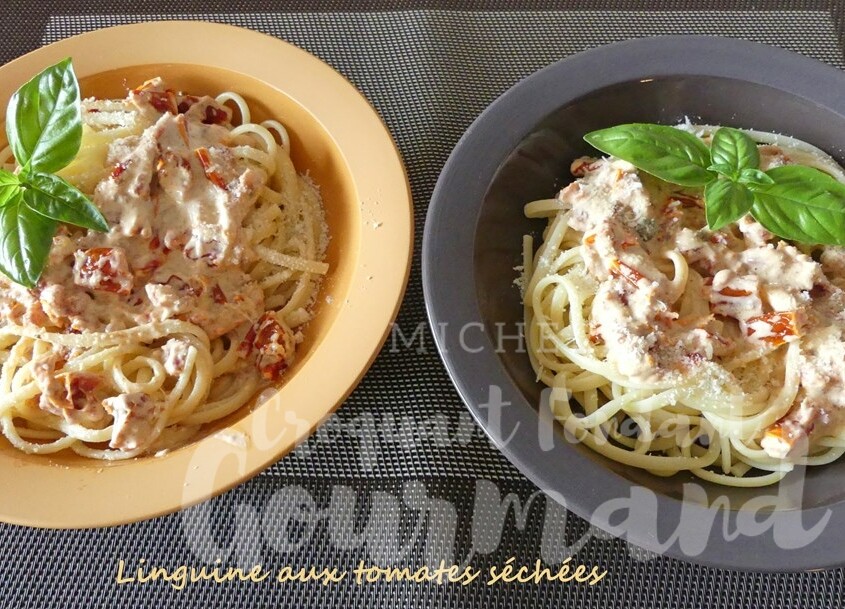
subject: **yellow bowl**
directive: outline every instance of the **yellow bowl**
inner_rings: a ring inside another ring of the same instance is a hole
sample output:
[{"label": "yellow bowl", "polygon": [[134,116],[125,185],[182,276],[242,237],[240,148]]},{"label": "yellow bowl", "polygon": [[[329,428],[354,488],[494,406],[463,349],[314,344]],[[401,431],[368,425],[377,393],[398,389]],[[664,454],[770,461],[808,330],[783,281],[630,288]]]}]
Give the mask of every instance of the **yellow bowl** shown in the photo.
[{"label": "yellow bowl", "polygon": [[153,517],[187,507],[233,487],[286,454],[345,399],[365,373],[383,343],[398,310],[407,281],[413,245],[413,217],[411,195],[400,156],[377,114],[349,82],[317,58],[278,39],[235,27],[201,22],[158,22],[108,28],[64,40],[35,51],[0,68],[0,102],[3,108],[16,88],[45,67],[71,56],[85,96],[123,97],[128,89],[156,75],[164,77],[170,87],[193,93],[213,95],[228,89],[244,95],[257,119],[275,118],[283,123],[290,133],[293,160],[299,172],[309,172],[321,189],[331,238],[327,256],[331,269],[320,291],[314,319],[307,325],[297,361],[270,400],[247,406],[214,426],[194,442],[162,457],[148,457],[110,464],[63,453],[51,456],[26,455],[0,438],[0,520],[23,525],[64,528],[107,526]]}]

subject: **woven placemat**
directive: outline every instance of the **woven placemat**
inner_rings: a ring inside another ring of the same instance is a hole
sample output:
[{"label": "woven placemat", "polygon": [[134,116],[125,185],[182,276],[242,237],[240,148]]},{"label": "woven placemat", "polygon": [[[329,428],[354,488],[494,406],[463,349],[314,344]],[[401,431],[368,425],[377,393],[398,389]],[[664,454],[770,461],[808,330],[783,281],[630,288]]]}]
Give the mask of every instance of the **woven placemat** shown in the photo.
[{"label": "woven placemat", "polygon": [[[639,2],[616,2],[578,10],[393,10],[343,11],[343,3],[322,2],[319,12],[256,12],[256,3],[231,0],[224,13],[190,12],[190,2],[165,18],[203,19],[243,26],[288,40],[324,59],[353,82],[382,114],[405,157],[416,206],[417,248],[408,292],[395,331],[371,370],[343,408],[306,444],[253,480],[220,497],[185,512],[139,524],[95,531],[55,532],[0,525],[0,607],[222,607],[321,606],[584,607],[833,607],[843,605],[843,571],[767,575],[721,571],[652,556],[597,532],[548,501],[488,443],[465,410],[441,364],[425,320],[420,277],[419,249],[427,203],[439,172],[456,141],[483,108],[516,81],[543,66],[585,48],[633,37],[683,33],[728,35],[778,45],[843,67],[837,12],[821,3],[763,2],[764,10],[714,9],[711,3],[671,3],[671,10],[638,10]],[[117,583],[119,560],[125,561],[125,574],[155,565],[174,571],[180,566],[225,565],[353,569],[360,562],[400,567],[446,562],[467,563],[482,571],[513,558],[521,565],[543,558],[549,565],[582,564],[608,571],[599,584],[484,584],[485,576],[466,586],[453,583],[356,583],[353,573],[340,583],[188,583],[181,591],[165,581]],[[107,7],[66,3],[54,14],[44,7],[34,10],[27,29],[0,24],[0,56],[10,58],[33,47],[92,29],[155,18],[149,2],[134,6],[145,15],[91,14]]]}]

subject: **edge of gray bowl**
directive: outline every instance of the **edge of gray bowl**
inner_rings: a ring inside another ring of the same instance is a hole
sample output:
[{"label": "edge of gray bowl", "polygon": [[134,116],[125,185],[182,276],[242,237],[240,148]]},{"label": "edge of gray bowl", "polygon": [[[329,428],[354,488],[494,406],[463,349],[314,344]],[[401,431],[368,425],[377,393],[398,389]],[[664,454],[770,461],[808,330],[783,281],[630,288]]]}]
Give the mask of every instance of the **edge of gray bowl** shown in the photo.
[{"label": "edge of gray bowl", "polygon": [[[503,160],[541,119],[565,104],[598,89],[634,79],[681,75],[712,76],[734,78],[777,88],[845,114],[845,74],[833,67],[783,49],[735,39],[703,36],[668,36],[630,40],[581,52],[535,72],[506,91],[481,114],[460,139],[439,176],[427,214],[422,249],[423,289],[431,328],[456,327],[482,322],[474,286],[474,247],[477,219],[486,190]],[[783,571],[833,567],[845,564],[845,503],[797,511],[810,524],[829,517],[824,535],[802,548],[784,550],[771,532],[753,537],[740,537],[728,542],[720,534],[721,527],[735,525],[736,512],[705,507],[657,494],[657,531],[633,526],[621,527],[594,513],[597,507],[630,495],[636,485],[560,442],[550,451],[540,445],[538,434],[539,416],[509,379],[487,334],[479,340],[480,352],[469,353],[461,349],[457,333],[434,331],[435,341],[456,388],[476,420],[508,459],[541,489],[563,497],[567,509],[638,546],[675,558],[718,567],[750,570]],[[667,549],[661,545],[681,522],[710,527],[699,532],[710,537],[705,547],[692,554],[674,543]],[[504,400],[513,404],[497,412],[501,424],[494,426],[484,405],[490,383],[501,385]],[[795,518],[795,512],[773,512],[774,525],[781,519]],[[496,428],[518,431],[507,443]]]}]

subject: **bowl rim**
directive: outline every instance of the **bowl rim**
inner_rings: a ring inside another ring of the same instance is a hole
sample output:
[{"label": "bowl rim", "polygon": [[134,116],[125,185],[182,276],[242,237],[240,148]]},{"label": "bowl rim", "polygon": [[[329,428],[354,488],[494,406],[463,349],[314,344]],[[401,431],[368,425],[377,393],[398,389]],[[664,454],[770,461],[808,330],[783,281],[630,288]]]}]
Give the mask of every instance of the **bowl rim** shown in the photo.
[{"label": "bowl rim", "polygon": [[[11,491],[0,494],[0,520],[14,524],[52,528],[85,528],[117,525],[155,517],[189,507],[232,488],[278,460],[304,439],[346,399],[372,364],[385,341],[402,302],[409,275],[414,244],[413,210],[410,186],[398,147],[377,112],[351,82],[323,61],[286,41],[245,28],[200,21],[159,21],[124,25],[91,31],[44,46],[0,67],[2,77],[20,84],[45,67],[70,55],[81,78],[115,69],[154,64],[191,64],[225,69],[256,79],[290,97],[317,121],[343,157],[357,196],[360,238],[357,250],[344,252],[357,258],[347,293],[322,341],[311,351],[307,362],[273,396],[226,429],[245,434],[248,445],[228,440],[225,434],[210,435],[159,458],[146,457],[112,466],[68,468],[21,457],[0,468],[0,485]],[[380,230],[369,230],[375,217]]]},{"label": "bowl rim", "polygon": [[[660,36],[619,42],[573,54],[530,75],[502,94],[476,119],[455,146],[436,184],[427,213],[422,249],[422,279],[427,313],[435,341],[452,381],[472,415],[506,457],[531,481],[583,519],[637,546],[675,558],[716,567],[760,571],[786,571],[836,567],[845,564],[844,536],[831,533],[845,528],[845,504],[771,513],[773,527],[793,525],[796,512],[810,524],[829,518],[823,535],[805,547],[783,550],[771,530],[753,537],[739,536],[729,542],[719,535],[722,526],[736,525],[735,510],[718,510],[655,493],[655,521],[648,526],[611,523],[610,514],[595,509],[629,497],[643,488],[559,441],[549,450],[536,431],[545,423],[511,380],[486,332],[471,353],[461,348],[458,332],[441,330],[483,323],[474,282],[477,224],[484,196],[497,170],[522,139],[546,117],[564,105],[603,88],[635,80],[677,76],[710,76],[736,79],[783,90],[841,115],[845,114],[845,74],[831,66],[784,49],[742,40],[711,36]],[[665,545],[682,521],[707,540],[705,547],[686,553],[677,542]],[[494,412],[487,402],[490,383],[499,383],[503,402],[511,404]],[[504,430],[515,435],[506,440]]]}]

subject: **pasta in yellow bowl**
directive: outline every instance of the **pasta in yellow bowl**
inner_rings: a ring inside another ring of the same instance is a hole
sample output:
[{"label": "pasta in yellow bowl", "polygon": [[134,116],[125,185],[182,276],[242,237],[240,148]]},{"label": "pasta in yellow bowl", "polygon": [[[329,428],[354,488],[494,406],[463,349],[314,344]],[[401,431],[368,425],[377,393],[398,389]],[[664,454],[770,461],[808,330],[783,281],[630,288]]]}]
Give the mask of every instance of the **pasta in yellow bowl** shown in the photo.
[{"label": "pasta in yellow bowl", "polygon": [[[58,527],[101,526],[147,518],[191,505],[229,488],[266,467],[306,437],[355,387],[387,335],[408,278],[412,241],[412,206],[404,169],[391,137],[370,105],[345,79],[314,57],[279,40],[242,29],[208,23],[166,22],[108,28],[50,45],[1,68],[0,101],[47,66],[70,56],[81,86],[83,129],[79,155],[56,174],[88,196],[109,225],[105,232],[59,226],[41,278],[31,290],[4,278],[0,290],[3,401],[0,405],[0,482],[21,489],[0,499],[0,519],[13,523]],[[380,231],[366,230],[377,218]],[[13,170],[10,152],[2,160]]]},{"label": "pasta in yellow bowl", "polygon": [[[0,276],[0,331],[5,350],[0,382],[4,392],[1,418],[3,434],[16,447],[31,454],[48,454],[68,449],[86,457],[114,460],[172,450],[196,435],[200,427],[238,410],[262,388],[280,379],[293,362],[328,266],[323,260],[329,239],[318,184],[296,171],[289,154],[290,139],[284,126],[274,119],[253,123],[249,105],[240,94],[227,91],[212,97],[174,91],[159,77],[130,90],[124,100],[89,98],[81,101],[82,131],[80,152],[57,174],[91,198],[111,227],[106,233],[63,225],[58,230],[43,274],[33,289]],[[6,169],[18,170],[7,146]]]}]

